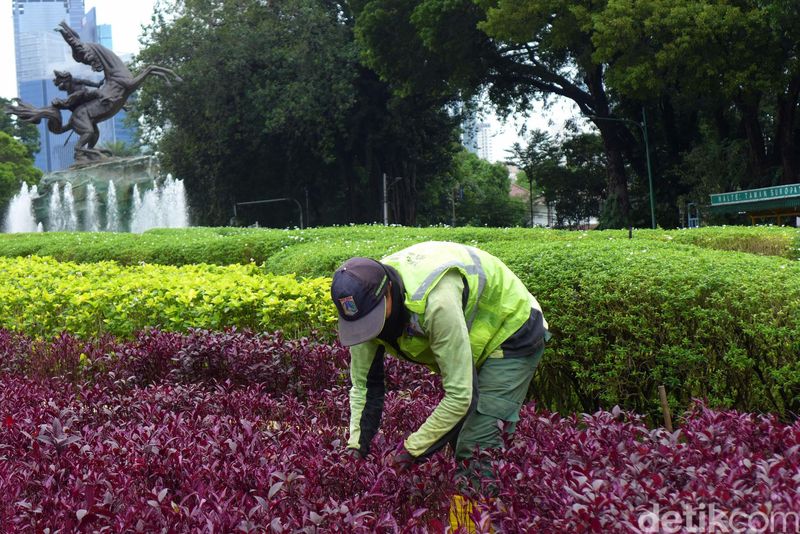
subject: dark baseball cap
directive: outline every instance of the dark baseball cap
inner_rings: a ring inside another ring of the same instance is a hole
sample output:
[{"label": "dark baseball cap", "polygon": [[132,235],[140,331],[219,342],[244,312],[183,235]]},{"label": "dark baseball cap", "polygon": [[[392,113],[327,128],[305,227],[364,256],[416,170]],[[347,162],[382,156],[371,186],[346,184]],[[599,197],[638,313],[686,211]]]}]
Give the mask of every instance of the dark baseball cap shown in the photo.
[{"label": "dark baseball cap", "polygon": [[378,261],[368,258],[356,257],[348,260],[335,271],[331,287],[331,296],[339,314],[338,330],[340,342],[346,346],[356,345],[376,338],[383,328],[385,322],[386,296],[388,285],[388,276],[383,266]]}]

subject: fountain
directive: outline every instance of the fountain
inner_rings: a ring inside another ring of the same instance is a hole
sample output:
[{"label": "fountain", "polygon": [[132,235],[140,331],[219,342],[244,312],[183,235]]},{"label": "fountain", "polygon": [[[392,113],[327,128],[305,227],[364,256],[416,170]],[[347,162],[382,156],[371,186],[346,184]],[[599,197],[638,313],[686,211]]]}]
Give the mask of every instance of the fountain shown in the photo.
[{"label": "fountain", "polygon": [[119,225],[119,210],[117,205],[116,188],[113,180],[110,180],[108,186],[106,209],[106,231],[113,232],[118,232],[120,228]]},{"label": "fountain", "polygon": [[41,231],[35,219],[32,207],[32,199],[38,196],[38,190],[36,185],[29,188],[28,184],[23,182],[20,192],[13,197],[10,203],[6,218],[5,227],[7,232],[12,233]]},{"label": "fountain", "polygon": [[85,231],[95,232],[99,231],[99,225],[97,209],[98,209],[97,202],[97,197],[96,190],[93,184],[89,183],[87,186],[86,214],[84,225]]},{"label": "fountain", "polygon": [[11,202],[5,226],[5,232],[36,232],[38,226],[49,231],[128,231],[140,233],[152,228],[163,227],[177,228],[189,226],[184,184],[170,175],[161,176],[156,159],[152,155],[128,158],[116,158],[51,173],[43,178],[39,186],[30,188],[25,183]]},{"label": "fountain", "polygon": [[60,192],[60,184],[55,183],[52,189],[49,201],[48,219],[50,231],[59,231],[64,229],[63,221],[62,198]]},{"label": "fountain", "polygon": [[68,182],[64,185],[63,200],[63,214],[64,230],[69,231],[77,231],[77,216],[75,212],[75,206],[74,197],[72,191],[72,184]]}]

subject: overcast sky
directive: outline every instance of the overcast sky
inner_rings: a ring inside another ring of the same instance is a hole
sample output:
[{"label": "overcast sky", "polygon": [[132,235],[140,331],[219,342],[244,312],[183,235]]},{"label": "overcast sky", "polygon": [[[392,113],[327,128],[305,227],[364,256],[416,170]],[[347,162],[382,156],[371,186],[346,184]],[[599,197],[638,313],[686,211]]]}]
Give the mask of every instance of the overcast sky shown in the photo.
[{"label": "overcast sky", "polygon": [[[154,0],[86,0],[86,11],[96,7],[98,24],[111,24],[114,49],[117,54],[136,53],[139,49],[138,39],[141,33],[142,26],[148,24],[152,15]],[[11,0],[0,0],[0,97],[11,98],[18,96],[16,84]],[[528,121],[528,128],[544,129],[556,133],[560,131],[565,120],[577,114],[577,108],[568,101],[562,101],[547,112],[537,107]],[[501,160],[507,157],[505,150],[518,140],[517,130],[524,120],[509,121],[506,125],[501,125],[494,116],[488,117],[493,137],[492,148],[492,160]]]}]

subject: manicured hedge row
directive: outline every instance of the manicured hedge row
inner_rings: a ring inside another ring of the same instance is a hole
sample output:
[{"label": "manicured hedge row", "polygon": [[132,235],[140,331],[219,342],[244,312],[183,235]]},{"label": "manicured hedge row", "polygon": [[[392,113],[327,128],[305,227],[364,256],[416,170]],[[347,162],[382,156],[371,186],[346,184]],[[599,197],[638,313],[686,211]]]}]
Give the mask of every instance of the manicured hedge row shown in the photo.
[{"label": "manicured hedge row", "polygon": [[800,229],[788,227],[759,226],[759,227],[737,226],[733,227],[706,227],[695,229],[688,229],[667,231],[655,230],[642,230],[636,231],[636,237],[694,245],[705,248],[753,253],[758,255],[779,256],[791,259],[800,259]]},{"label": "manicured hedge row", "polygon": [[142,265],[125,267],[112,262],[79,264],[34,257],[13,259],[0,258],[0,326],[34,336],[48,336],[65,331],[81,336],[93,337],[108,334],[126,337],[148,326],[180,331],[193,327],[218,330],[233,326],[264,331],[282,330],[291,335],[306,333],[315,328],[330,329],[333,317],[328,295],[330,282],[325,279],[299,279],[292,275],[267,275],[254,265],[211,266],[207,265],[168,266]]},{"label": "manicured hedge row", "polygon": [[[81,233],[0,234],[0,256],[13,257],[34,255],[52,257],[62,261],[91,262],[110,260],[125,265],[136,265],[142,262],[166,265],[181,265],[203,263],[222,265],[235,264],[266,263],[275,255],[297,245],[335,241],[374,241],[411,243],[429,239],[448,239],[460,241],[501,239],[510,232],[518,238],[522,229],[511,230],[474,228],[453,230],[445,228],[429,228],[425,229],[375,226],[355,226],[304,230],[288,230],[233,228],[158,229],[139,234],[95,233]],[[537,230],[537,239],[573,239],[569,233]]]},{"label": "manicured hedge row", "polygon": [[562,409],[589,411],[598,406],[623,405],[644,413],[657,414],[657,386],[664,383],[674,404],[683,408],[695,397],[707,397],[713,404],[751,411],[768,410],[787,415],[800,412],[800,264],[788,260],[657,243],[623,242],[577,242],[560,245],[533,245],[523,248],[500,244],[488,248],[508,263],[542,304],[555,337],[547,351],[537,383],[537,394]]},{"label": "manicured hedge row", "polygon": [[[582,232],[517,228],[422,228],[367,226],[352,226],[294,230],[231,228],[198,228],[153,230],[140,234],[80,233],[0,234],[0,256],[11,257],[34,255],[50,256],[63,261],[90,262],[112,260],[125,265],[135,265],[142,262],[169,265],[207,263],[220,265],[257,263],[274,272],[288,273],[295,272],[293,263],[297,262],[301,269],[305,268],[302,255],[312,253],[315,247],[336,243],[345,248],[375,246],[376,251],[394,249],[425,240],[446,240],[481,245],[501,241],[536,242],[628,239],[628,231],[620,230]],[[717,227],[678,231],[633,230],[633,240],[654,240],[694,245],[705,248],[732,250],[797,259],[800,255],[800,231],[792,228],[752,227]]]},{"label": "manicured hedge row", "polygon": [[[555,336],[546,353],[533,393],[546,405],[564,411],[588,411],[617,404],[645,413],[658,413],[656,386],[666,384],[675,408],[686,407],[693,397],[708,397],[714,406],[773,411],[786,415],[800,410],[800,264],[788,260],[709,250],[668,242],[620,239],[525,242],[511,239],[479,244],[508,263],[542,304]],[[291,335],[317,328],[316,338],[329,341],[333,336],[334,310],[328,298],[329,278],[302,279],[264,274],[258,266],[120,266],[114,263],[76,264],[33,258],[0,261],[0,326],[44,337],[65,330],[85,337],[110,333],[128,337],[141,328],[155,326],[179,332],[191,327],[214,329],[235,326],[262,331],[283,330]],[[401,242],[387,248],[377,239],[304,243],[286,250],[275,259],[306,276],[329,274],[338,263],[354,254],[378,257],[406,244]]]},{"label": "manicured hedge row", "polygon": [[[706,397],[716,406],[772,411],[787,415],[800,411],[800,264],[786,259],[704,249],[678,244],[676,240],[603,239],[588,238],[562,242],[503,240],[477,244],[505,261],[540,300],[555,336],[546,354],[533,394],[549,407],[565,411],[589,411],[618,404],[652,416],[658,413],[657,386],[666,385],[675,408],[685,408],[694,397]],[[289,270],[308,276],[323,276],[352,254],[379,257],[405,245],[400,243],[387,248],[378,240],[300,244],[284,251],[271,260],[276,271]]]}]

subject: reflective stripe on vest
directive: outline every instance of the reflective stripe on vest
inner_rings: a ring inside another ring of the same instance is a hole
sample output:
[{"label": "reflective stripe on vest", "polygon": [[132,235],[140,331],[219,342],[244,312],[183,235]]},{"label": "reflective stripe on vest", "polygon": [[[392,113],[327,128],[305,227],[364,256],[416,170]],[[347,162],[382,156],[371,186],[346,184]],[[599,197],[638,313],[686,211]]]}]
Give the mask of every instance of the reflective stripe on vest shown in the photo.
[{"label": "reflective stripe on vest", "polygon": [[441,265],[429,274],[412,295],[412,300],[421,300],[430,287],[440,276],[444,272],[452,268],[460,268],[469,274],[473,275],[478,274],[478,287],[475,301],[476,303],[467,321],[467,327],[470,329],[477,313],[477,303],[480,298],[486,283],[486,274],[482,267],[480,259],[472,248],[463,244],[462,246],[474,261],[474,265],[466,265],[458,261],[451,261]]}]

